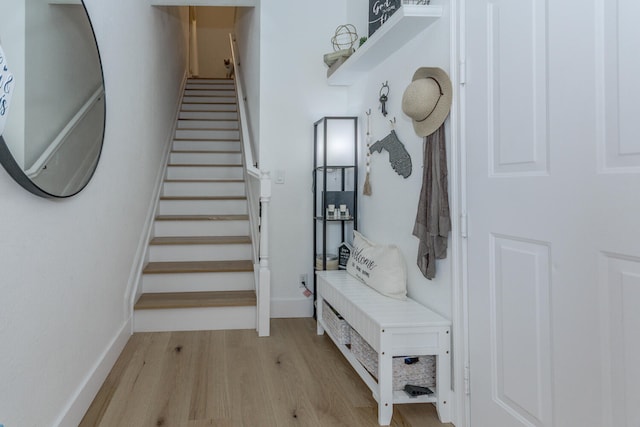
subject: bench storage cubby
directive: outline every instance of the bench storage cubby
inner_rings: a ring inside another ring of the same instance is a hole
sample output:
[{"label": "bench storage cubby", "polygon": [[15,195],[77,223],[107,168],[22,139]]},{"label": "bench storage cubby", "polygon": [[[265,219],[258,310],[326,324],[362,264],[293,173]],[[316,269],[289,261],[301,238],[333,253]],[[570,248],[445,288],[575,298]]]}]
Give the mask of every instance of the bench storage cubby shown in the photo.
[{"label": "bench storage cubby", "polygon": [[321,310],[323,322],[330,334],[334,337],[337,343],[345,345],[350,345],[351,341],[351,331],[352,329],[346,321],[325,301],[323,301],[323,309]]},{"label": "bench storage cubby", "polygon": [[[431,355],[405,355],[401,356],[394,356],[392,361],[393,379],[393,390],[403,390],[406,384],[432,388],[436,386],[435,375],[435,356]],[[378,355],[368,343],[355,331],[351,331],[350,338],[351,343],[350,350],[358,360],[367,370],[372,375],[377,379],[378,367]],[[414,357],[419,360],[411,364],[406,364],[404,359],[408,357]]]}]

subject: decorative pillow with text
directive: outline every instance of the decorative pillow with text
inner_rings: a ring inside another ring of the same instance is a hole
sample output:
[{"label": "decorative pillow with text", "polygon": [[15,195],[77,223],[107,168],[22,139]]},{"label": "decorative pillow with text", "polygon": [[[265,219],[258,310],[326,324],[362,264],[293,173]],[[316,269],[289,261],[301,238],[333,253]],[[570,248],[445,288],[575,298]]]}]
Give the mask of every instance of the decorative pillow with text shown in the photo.
[{"label": "decorative pillow with text", "polygon": [[405,263],[401,252],[396,245],[381,245],[372,242],[354,230],[353,248],[347,263],[347,272],[383,295],[405,301],[407,292],[406,287],[407,276]]}]

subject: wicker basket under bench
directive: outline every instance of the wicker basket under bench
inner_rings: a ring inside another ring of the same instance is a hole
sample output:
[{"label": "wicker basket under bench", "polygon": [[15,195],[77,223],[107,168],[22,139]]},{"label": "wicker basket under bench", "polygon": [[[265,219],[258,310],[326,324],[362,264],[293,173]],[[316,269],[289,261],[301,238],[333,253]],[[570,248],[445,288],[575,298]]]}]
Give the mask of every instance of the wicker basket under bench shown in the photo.
[{"label": "wicker basket under bench", "polygon": [[[427,308],[410,299],[403,301],[385,297],[343,271],[317,271],[317,284],[318,334],[323,334],[325,330],[356,371],[371,390],[375,399],[378,403],[378,421],[380,425],[390,425],[394,403],[420,403],[431,402],[436,406],[440,422],[451,422],[450,397],[451,393],[450,380],[450,322]],[[433,394],[410,398],[404,391],[394,390],[393,377],[393,356],[409,356],[435,356],[435,387],[431,387]],[[339,320],[347,323],[352,329],[350,338],[352,348],[354,337],[364,340],[377,355],[377,380],[371,375],[344,341],[334,333],[335,329],[328,329],[327,314],[323,314],[327,302],[340,314]]]}]

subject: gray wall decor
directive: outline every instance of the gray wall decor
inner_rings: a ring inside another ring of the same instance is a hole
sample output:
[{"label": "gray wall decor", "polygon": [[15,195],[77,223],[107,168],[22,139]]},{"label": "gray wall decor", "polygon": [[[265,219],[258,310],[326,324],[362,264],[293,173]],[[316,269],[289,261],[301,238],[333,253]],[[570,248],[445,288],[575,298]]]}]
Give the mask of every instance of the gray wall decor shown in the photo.
[{"label": "gray wall decor", "polygon": [[381,153],[383,149],[388,151],[390,164],[397,173],[405,178],[405,179],[410,176],[412,169],[412,165],[410,156],[403,144],[398,138],[395,130],[392,130],[389,135],[373,144],[369,149],[370,153],[377,152]]}]

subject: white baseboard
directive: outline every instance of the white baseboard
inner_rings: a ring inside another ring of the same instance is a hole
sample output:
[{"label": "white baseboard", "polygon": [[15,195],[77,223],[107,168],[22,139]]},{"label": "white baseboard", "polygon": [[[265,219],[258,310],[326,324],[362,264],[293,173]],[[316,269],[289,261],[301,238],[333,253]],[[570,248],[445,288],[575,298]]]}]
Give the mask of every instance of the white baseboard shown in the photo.
[{"label": "white baseboard", "polygon": [[113,338],[74,395],[70,400],[54,425],[60,427],[73,427],[78,426],[92,402],[121,353],[131,335],[132,325],[131,317],[122,326]]},{"label": "white baseboard", "polygon": [[272,298],[271,303],[271,318],[286,318],[309,317],[313,317],[313,300],[310,296],[309,298],[302,297],[300,298]]}]

